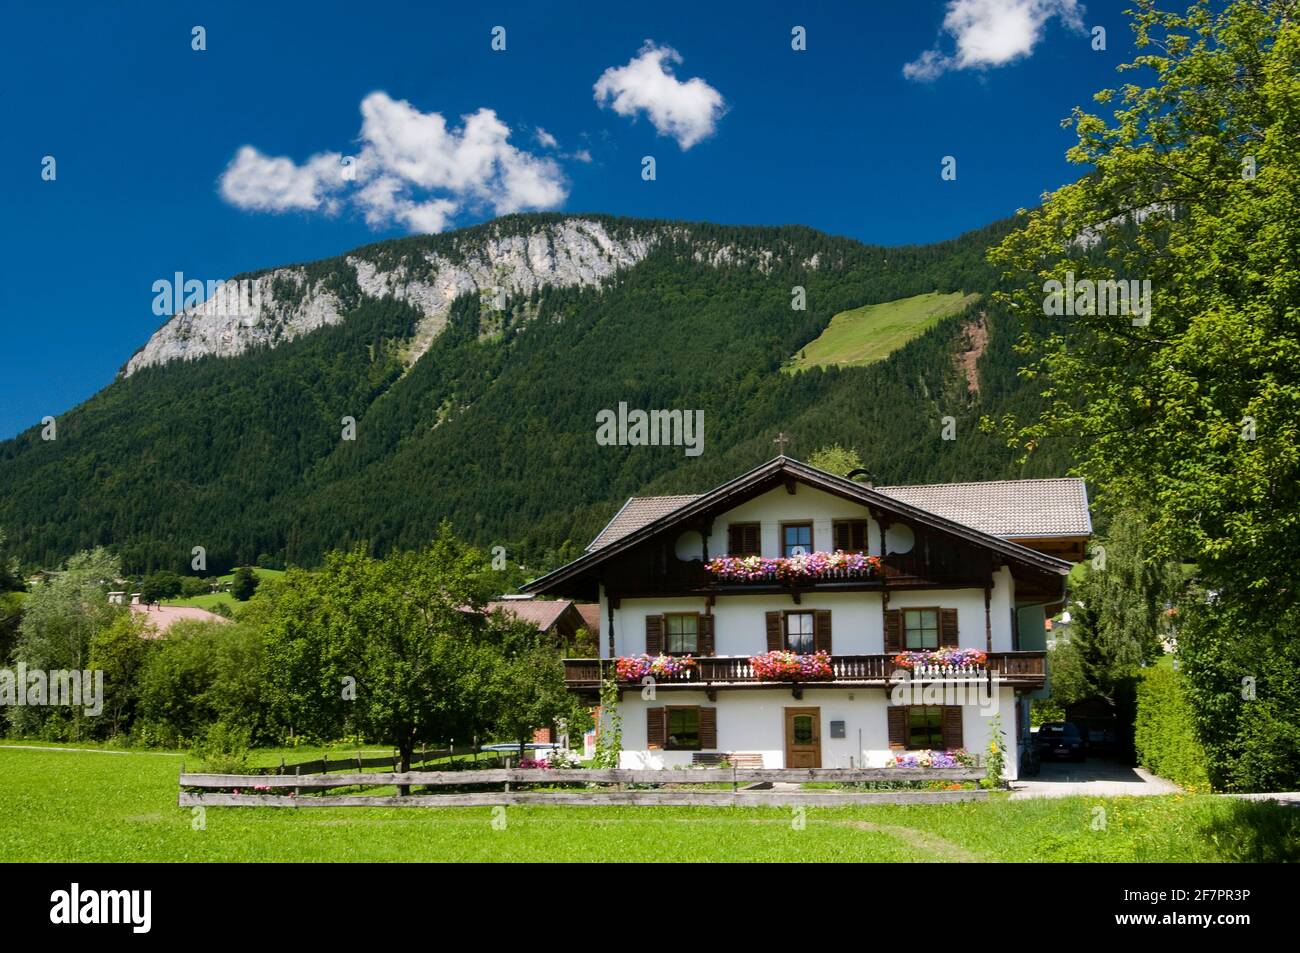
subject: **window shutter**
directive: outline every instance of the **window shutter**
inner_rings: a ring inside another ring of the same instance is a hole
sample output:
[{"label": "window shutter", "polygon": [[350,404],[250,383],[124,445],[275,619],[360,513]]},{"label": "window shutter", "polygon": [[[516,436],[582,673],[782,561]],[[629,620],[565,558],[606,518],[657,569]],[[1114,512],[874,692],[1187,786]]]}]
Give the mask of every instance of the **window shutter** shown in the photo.
[{"label": "window shutter", "polygon": [[902,610],[895,609],[885,611],[884,630],[884,648],[886,653],[894,653],[903,651],[904,631]]},{"label": "window shutter", "polygon": [[783,649],[782,615],[780,611],[766,612],[766,638],[768,651],[776,651]]},{"label": "window shutter", "polygon": [[942,608],[940,612],[940,646],[945,647],[957,647],[959,643],[958,627],[957,623],[958,613],[955,608]]},{"label": "window shutter", "polygon": [[728,555],[737,555],[741,553],[743,549],[742,544],[742,527],[738,525],[728,525]]},{"label": "window shutter", "polygon": [[837,522],[833,524],[834,547],[836,550],[849,551],[852,545],[850,528],[850,524],[846,522]]},{"label": "window shutter", "polygon": [[900,745],[905,747],[907,743],[907,706],[889,706],[887,710],[888,740],[890,745]]},{"label": "window shutter", "polygon": [[698,712],[699,737],[701,749],[717,749],[717,709],[713,707],[699,707]]},{"label": "window shutter", "polygon": [[662,615],[646,616],[646,625],[645,650],[647,654],[654,655],[662,654],[664,647],[664,637],[665,621]]},{"label": "window shutter", "polygon": [[816,610],[814,616],[814,651],[824,651],[832,654],[832,645],[831,610]]},{"label": "window shutter", "polygon": [[697,620],[697,632],[698,636],[697,643],[699,656],[713,656],[715,652],[715,617],[711,615],[698,615]]},{"label": "window shutter", "polygon": [[666,741],[666,728],[665,709],[661,707],[647,709],[647,748],[664,748]]},{"label": "window shutter", "polygon": [[963,748],[962,715],[962,706],[944,706],[942,712],[942,735],[944,747],[949,750]]},{"label": "window shutter", "polygon": [[742,524],[729,524],[728,529],[728,549],[729,555],[758,555],[761,551],[761,525],[756,523],[744,523]]}]

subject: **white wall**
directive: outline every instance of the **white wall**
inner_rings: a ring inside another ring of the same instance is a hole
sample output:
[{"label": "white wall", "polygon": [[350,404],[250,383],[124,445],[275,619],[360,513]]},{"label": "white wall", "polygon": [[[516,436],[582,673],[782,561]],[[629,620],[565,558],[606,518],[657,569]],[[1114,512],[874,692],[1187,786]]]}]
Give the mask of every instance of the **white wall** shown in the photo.
[{"label": "white wall", "polygon": [[[715,651],[718,656],[750,656],[766,651],[765,613],[769,611],[830,609],[832,613],[832,652],[837,655],[876,654],[885,652],[881,593],[873,591],[805,593],[799,606],[787,595],[720,594],[714,607],[716,643]],[[913,590],[891,590],[889,608],[896,609],[940,606],[957,609],[960,647],[986,649],[984,593],[982,589]],[[624,598],[615,612],[616,655],[625,656],[645,652],[645,616],[676,612],[706,612],[707,604],[705,597]],[[991,603],[993,651],[1012,651],[1011,607],[1013,579],[1005,568],[995,575]],[[608,624],[606,601],[601,592],[602,620],[601,655],[607,656]]]},{"label": "white wall", "polygon": [[[865,506],[798,483],[793,496],[783,488],[774,489],[742,504],[715,519],[707,547],[711,556],[728,554],[728,524],[760,522],[761,526],[761,551],[763,556],[776,557],[782,555],[779,534],[780,522],[813,522],[813,549],[821,551],[834,551],[832,521],[840,519],[866,519],[869,523],[869,552],[875,555],[880,555],[880,531]],[[908,552],[911,547],[910,533],[896,527],[890,529],[890,552]]]},{"label": "white wall", "polygon": [[[717,708],[718,747],[713,751],[762,754],[765,768],[784,768],[784,709],[790,707],[815,707],[820,708],[822,767],[881,766],[889,756],[887,718],[888,696],[883,689],[804,689],[802,700],[793,698],[789,688],[718,690],[716,701],[710,702],[703,691],[660,690],[654,700],[643,699],[639,691],[627,690],[619,707],[623,719],[621,768],[659,768],[691,765],[693,752],[647,748],[646,708],[670,705],[697,705]],[[991,737],[989,718],[999,713],[1006,743],[1014,749],[1015,729],[1014,689],[1003,687],[986,711],[974,704],[963,706],[963,747],[984,759]],[[845,721],[845,739],[830,738],[830,721]],[[1016,778],[1017,757],[1010,751],[1004,777]]]}]

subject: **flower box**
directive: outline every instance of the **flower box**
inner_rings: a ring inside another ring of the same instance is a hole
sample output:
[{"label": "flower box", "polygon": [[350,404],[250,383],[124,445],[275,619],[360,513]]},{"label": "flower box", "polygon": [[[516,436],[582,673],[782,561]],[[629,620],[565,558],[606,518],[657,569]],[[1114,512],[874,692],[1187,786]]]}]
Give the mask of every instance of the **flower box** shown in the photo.
[{"label": "flower box", "polygon": [[762,655],[750,657],[749,661],[757,678],[767,681],[809,681],[828,680],[834,677],[829,654],[823,651],[807,654],[802,654],[786,651],[771,651]]},{"label": "flower box", "polygon": [[696,667],[696,660],[690,656],[678,656],[641,654],[636,656],[620,657],[615,660],[615,673],[618,681],[638,681],[647,676],[658,678],[689,677],[689,673]]},{"label": "flower box", "polygon": [[761,581],[788,582],[804,580],[869,578],[879,573],[880,558],[859,552],[849,553],[838,551],[832,552],[814,552],[789,557],[773,558],[758,556],[720,556],[709,561],[704,568],[712,575],[722,581],[757,582]]},{"label": "flower box", "polygon": [[895,655],[892,660],[895,667],[921,674],[936,676],[949,675],[980,674],[987,661],[987,653],[976,649],[943,648],[935,650],[907,651]]},{"label": "flower box", "polygon": [[950,769],[975,766],[975,758],[964,749],[938,751],[937,750],[901,751],[894,753],[886,763],[887,767]]}]

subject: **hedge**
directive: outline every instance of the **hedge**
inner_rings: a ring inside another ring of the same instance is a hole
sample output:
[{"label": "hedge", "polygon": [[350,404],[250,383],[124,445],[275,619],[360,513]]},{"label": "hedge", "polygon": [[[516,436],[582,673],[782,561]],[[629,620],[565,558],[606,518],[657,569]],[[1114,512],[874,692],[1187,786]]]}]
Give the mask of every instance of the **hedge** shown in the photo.
[{"label": "hedge", "polygon": [[1159,663],[1141,672],[1137,683],[1137,710],[1134,740],[1139,764],[1158,775],[1168,779],[1191,791],[1209,791],[1206,752],[1195,734],[1192,708],[1184,689],[1182,675],[1172,667],[1171,659],[1162,659]]}]

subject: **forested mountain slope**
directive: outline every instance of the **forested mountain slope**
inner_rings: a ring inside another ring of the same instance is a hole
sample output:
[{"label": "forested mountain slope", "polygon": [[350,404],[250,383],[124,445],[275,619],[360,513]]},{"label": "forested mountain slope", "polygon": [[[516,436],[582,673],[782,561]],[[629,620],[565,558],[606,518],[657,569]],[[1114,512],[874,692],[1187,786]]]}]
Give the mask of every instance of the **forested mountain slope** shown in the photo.
[{"label": "forested mountain slope", "polygon": [[[780,366],[847,309],[933,291],[988,293],[995,279],[983,251],[1007,230],[1005,223],[928,247],[878,248],[796,227],[764,228],[582,216],[522,215],[454,233],[381,242],[339,258],[251,275],[269,292],[255,321],[199,313],[170,320],[104,391],[58,418],[57,440],[42,441],[38,427],[0,444],[0,521],[23,560],[49,566],[81,548],[103,543],[120,551],[129,570],[188,569],[192,547],[205,546],[211,572],[256,559],[312,565],[325,550],[365,539],[377,551],[426,542],[443,518],[481,546],[505,545],[512,560],[537,564],[548,549],[584,545],[629,494],[704,490],[773,455],[779,429],[794,436],[786,452],[798,457],[832,441],[856,447],[881,483],[1021,476],[1011,451],[976,429],[977,418],[1033,404],[1011,348],[1020,329],[983,302],[939,323],[874,365],[783,374]],[[630,408],[704,411],[704,453],[689,458],[680,447],[598,446],[595,415],[622,402]],[[1033,475],[1063,471],[1066,460],[1036,458]],[[957,440],[940,440],[943,416],[955,417]],[[806,311],[791,308],[794,287],[806,290]],[[344,417],[355,418],[355,439],[343,439]]]}]

